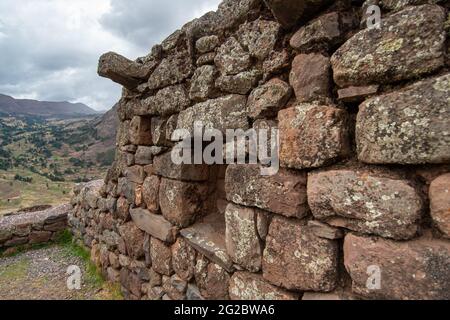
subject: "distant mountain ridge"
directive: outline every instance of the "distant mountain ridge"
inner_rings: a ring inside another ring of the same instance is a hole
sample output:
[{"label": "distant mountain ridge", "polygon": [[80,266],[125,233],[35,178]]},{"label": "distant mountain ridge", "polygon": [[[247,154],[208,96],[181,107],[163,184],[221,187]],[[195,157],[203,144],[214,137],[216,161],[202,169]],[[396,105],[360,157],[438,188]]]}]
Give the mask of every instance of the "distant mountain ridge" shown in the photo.
[{"label": "distant mountain ridge", "polygon": [[65,116],[63,117],[73,116],[95,115],[100,113],[81,103],[72,103],[64,101],[62,102],[56,102],[40,101],[28,99],[16,99],[7,95],[0,94],[0,113],[14,115],[30,115],[46,117]]}]

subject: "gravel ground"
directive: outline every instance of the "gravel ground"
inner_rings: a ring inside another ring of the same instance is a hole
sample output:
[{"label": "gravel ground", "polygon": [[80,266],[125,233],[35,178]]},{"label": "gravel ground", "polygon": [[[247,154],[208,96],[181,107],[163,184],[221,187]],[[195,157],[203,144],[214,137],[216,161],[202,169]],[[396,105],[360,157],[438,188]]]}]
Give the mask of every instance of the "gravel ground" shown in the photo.
[{"label": "gravel ground", "polygon": [[[70,252],[67,248],[55,245],[41,249],[24,252],[11,257],[0,257],[0,300],[88,300],[111,299],[113,295],[111,286],[106,284],[99,280],[87,271],[87,263],[80,258]],[[67,268],[73,265],[80,267],[82,274],[82,286],[81,290],[69,290],[67,287]]]}]

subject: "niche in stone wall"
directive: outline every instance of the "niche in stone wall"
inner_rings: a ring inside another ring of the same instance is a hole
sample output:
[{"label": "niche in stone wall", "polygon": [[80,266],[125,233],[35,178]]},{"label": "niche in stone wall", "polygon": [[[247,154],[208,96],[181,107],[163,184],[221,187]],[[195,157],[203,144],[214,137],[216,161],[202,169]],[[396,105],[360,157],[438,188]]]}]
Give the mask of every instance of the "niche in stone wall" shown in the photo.
[{"label": "niche in stone wall", "polygon": [[209,165],[208,195],[204,203],[202,216],[197,219],[193,225],[181,230],[181,235],[195,248],[212,261],[220,265],[228,270],[232,270],[233,266],[233,262],[227,253],[225,241],[225,212],[227,205],[225,186],[225,176],[227,165]]}]

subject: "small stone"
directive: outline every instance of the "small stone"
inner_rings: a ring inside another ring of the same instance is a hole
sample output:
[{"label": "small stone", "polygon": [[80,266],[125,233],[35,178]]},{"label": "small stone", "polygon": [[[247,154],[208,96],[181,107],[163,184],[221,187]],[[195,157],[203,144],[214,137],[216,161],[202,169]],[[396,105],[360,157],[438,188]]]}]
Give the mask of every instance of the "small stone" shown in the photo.
[{"label": "small stone", "polygon": [[215,35],[211,35],[213,36],[206,36],[201,38],[197,40],[196,44],[196,48],[199,53],[205,53],[213,51],[219,44],[219,38]]},{"label": "small stone", "polygon": [[108,281],[113,282],[111,283],[116,283],[120,281],[120,272],[111,267],[108,267],[107,270],[107,277]]},{"label": "small stone", "polygon": [[162,149],[161,147],[151,146],[152,147],[144,146],[139,146],[137,149],[135,156],[135,163],[138,165],[148,165],[153,163],[153,159],[155,155],[157,155],[161,153]]},{"label": "small stone", "polygon": [[276,51],[271,52],[269,56],[263,63],[263,71],[264,75],[263,79],[266,80],[270,78],[273,75],[281,73],[286,69],[290,67],[290,58],[289,54],[286,49],[280,52]]},{"label": "small stone", "polygon": [[340,229],[332,227],[324,223],[318,221],[312,220],[308,222],[308,227],[310,227],[313,233],[317,236],[321,238],[332,240],[342,239],[344,237],[344,233]]},{"label": "small stone", "polygon": [[292,93],[291,87],[285,82],[277,78],[274,78],[265,84],[253,90],[249,97],[247,104],[248,114],[253,119],[276,117],[278,113],[286,104],[290,98]]},{"label": "small stone", "polygon": [[125,197],[121,197],[118,199],[117,206],[117,214],[118,218],[125,222],[127,222],[129,219],[129,205],[128,201]]},{"label": "small stone", "polygon": [[319,106],[312,104],[299,104],[294,107],[280,111],[278,117],[279,122],[280,150],[280,162],[282,166],[289,168],[301,169],[322,167],[333,163],[349,155],[350,151],[349,130],[348,125],[349,117],[346,111],[330,106]]},{"label": "small stone", "polygon": [[170,298],[174,300],[185,300],[188,283],[180,278],[176,275],[174,275],[168,279],[166,280],[168,281],[163,281],[163,287],[164,289],[167,293]]},{"label": "small stone", "polygon": [[215,66],[208,65],[204,65],[196,69],[191,81],[191,86],[189,94],[190,98],[195,101],[204,101],[209,98],[213,97],[215,90],[215,81],[217,77],[217,70]]},{"label": "small stone", "polygon": [[352,102],[350,103],[360,102],[364,101],[366,98],[376,94],[378,92],[379,86],[377,85],[371,85],[373,86],[368,86],[354,87],[354,86],[343,89],[338,90],[338,99],[343,102]]},{"label": "small stone", "polygon": [[237,272],[233,274],[230,283],[229,294],[231,300],[271,300],[299,300],[299,294],[289,292],[268,283],[259,275],[246,272]]},{"label": "small stone", "polygon": [[188,284],[188,286],[186,294],[186,299],[189,300],[195,301],[196,300],[204,300],[204,299],[201,295],[200,291],[197,286],[196,286],[192,284]]},{"label": "small stone", "polygon": [[145,173],[142,166],[131,166],[133,167],[128,167],[125,171],[125,177],[130,181],[135,183],[142,184],[144,181],[145,177]]},{"label": "small stone", "polygon": [[202,55],[198,58],[196,62],[197,66],[209,65],[213,65],[215,60],[216,54],[215,52],[211,52]]},{"label": "small stone", "polygon": [[430,198],[431,214],[433,220],[438,229],[443,233],[446,238],[450,238],[450,172],[439,177],[432,182],[430,186],[429,197]]},{"label": "small stone", "polygon": [[290,75],[290,84],[293,88],[298,102],[311,102],[315,101],[326,102],[330,95],[331,73],[330,62],[329,58],[319,54],[314,53],[312,54],[301,54],[296,56],[292,64],[292,69]]},{"label": "small stone", "polygon": [[51,238],[52,234],[52,232],[48,231],[33,231],[29,236],[29,243],[32,244],[37,244],[49,242]]}]

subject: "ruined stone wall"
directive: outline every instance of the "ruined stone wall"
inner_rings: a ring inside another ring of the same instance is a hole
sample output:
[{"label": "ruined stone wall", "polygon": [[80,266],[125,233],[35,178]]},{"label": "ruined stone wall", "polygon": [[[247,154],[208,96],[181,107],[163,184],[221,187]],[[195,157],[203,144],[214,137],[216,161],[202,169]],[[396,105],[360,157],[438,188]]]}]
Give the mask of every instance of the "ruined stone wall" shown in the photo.
[{"label": "ruined stone wall", "polygon": [[[111,52],[100,58],[99,73],[124,86],[118,112],[120,119],[116,159],[104,182],[94,182],[76,189],[70,221],[74,234],[92,249],[92,257],[110,280],[120,282],[126,298],[133,299],[428,299],[450,299],[450,97],[448,1],[426,0],[382,1],[272,0],[225,0],[219,9],[187,24],[152,49],[148,56],[132,61]],[[203,120],[219,130],[277,127],[280,131],[280,170],[275,176],[261,176],[259,165],[175,165],[170,159],[174,129],[191,129],[195,120]],[[369,4],[378,4],[382,10],[381,28],[368,29],[364,13]]]},{"label": "ruined stone wall", "polygon": [[45,210],[32,212],[25,212],[14,214],[0,218],[0,250],[8,250],[19,246],[23,246],[41,244],[57,240],[63,231],[67,229],[68,212],[73,208],[68,204]]}]

